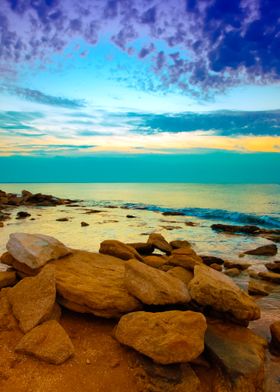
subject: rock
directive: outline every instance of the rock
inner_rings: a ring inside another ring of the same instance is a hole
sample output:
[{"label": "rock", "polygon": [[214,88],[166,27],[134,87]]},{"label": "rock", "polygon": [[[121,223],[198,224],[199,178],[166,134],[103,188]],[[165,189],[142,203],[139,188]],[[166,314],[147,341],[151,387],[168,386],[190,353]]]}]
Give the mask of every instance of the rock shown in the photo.
[{"label": "rock", "polygon": [[149,237],[147,243],[153,245],[154,247],[155,248],[167,254],[170,254],[172,250],[172,248],[171,246],[165,239],[161,234],[155,233],[153,233],[149,235]]},{"label": "rock", "polygon": [[199,304],[203,306],[209,306],[213,309],[219,312],[226,312],[233,316],[238,322],[241,322],[253,320],[260,318],[260,310],[258,306],[251,297],[238,287],[230,278],[215,270],[203,265],[198,265],[194,267],[194,277],[188,287],[191,298]]},{"label": "rock", "polygon": [[65,217],[61,218],[56,219],[56,221],[61,222],[65,222],[69,221],[69,218]]},{"label": "rock", "polygon": [[188,303],[190,299],[188,291],[186,287],[181,280],[178,279],[163,271],[158,270],[143,263],[133,260],[129,260],[125,265],[125,285],[129,293],[140,300],[142,302],[149,305],[160,305],[182,303]]},{"label": "rock", "polygon": [[228,276],[233,277],[240,275],[240,271],[241,272],[238,268],[231,268],[227,269],[224,273]]},{"label": "rock", "polygon": [[228,379],[230,385],[230,389],[225,389],[234,392],[252,392],[261,391],[264,379],[264,371],[265,349],[268,343],[263,338],[257,335],[247,328],[234,325],[227,323],[208,320],[207,330],[205,336],[205,345],[214,365],[221,367],[223,373]]},{"label": "rock", "polygon": [[206,321],[204,316],[200,313],[189,311],[168,311],[159,313],[141,312],[130,313],[124,316],[120,319],[115,332],[116,339],[121,343],[129,346],[153,359],[156,363],[167,364],[182,362],[188,362],[198,357],[204,349],[204,336],[206,328]]},{"label": "rock", "polygon": [[214,263],[220,265],[224,264],[224,260],[218,257],[214,256],[200,255],[200,257],[205,265],[209,266]]},{"label": "rock", "polygon": [[16,283],[16,273],[13,271],[0,271],[0,289],[5,287],[12,286]]},{"label": "rock", "polygon": [[4,223],[1,221],[0,222],[0,228],[3,228],[4,227]]},{"label": "rock", "polygon": [[162,228],[169,231],[177,229],[181,229],[183,227],[179,226],[164,225],[161,225],[163,226],[159,226]]},{"label": "rock", "polygon": [[0,332],[3,331],[7,330],[7,331],[11,330],[16,329],[18,328],[18,324],[16,319],[13,314],[11,305],[10,304],[8,300],[8,291],[11,289],[7,288],[7,289],[3,288],[0,292]]},{"label": "rock", "polygon": [[189,246],[190,247],[186,247],[173,250],[171,255],[168,260],[168,263],[174,265],[180,266],[190,270],[193,270],[194,266],[198,264],[202,264],[202,260],[201,259],[191,247]]},{"label": "rock", "polygon": [[209,267],[215,269],[217,271],[222,271],[223,269],[222,265],[221,265],[214,263],[212,264],[210,264]]},{"label": "rock", "polygon": [[235,225],[219,224],[214,224],[210,227],[214,230],[219,232],[223,232],[235,234],[241,233],[244,234],[255,235],[261,233],[261,229],[259,227],[252,225],[239,226]]},{"label": "rock", "polygon": [[262,237],[266,238],[268,240],[272,241],[276,243],[280,243],[280,235],[278,234],[263,234]]},{"label": "rock", "polygon": [[66,255],[72,251],[55,238],[45,235],[37,234],[15,233],[10,235],[7,245],[7,249],[10,254],[18,261],[25,264],[29,267],[35,269],[41,267],[51,260],[57,259]]},{"label": "rock", "polygon": [[129,214],[125,216],[130,219],[134,218],[138,218],[134,215],[132,215]]},{"label": "rock", "polygon": [[24,219],[31,216],[31,214],[25,211],[19,211],[17,214],[16,220],[17,219]]},{"label": "rock", "polygon": [[51,262],[55,267],[56,273],[56,283],[59,303],[72,310],[83,313],[91,313],[97,316],[108,318],[115,317],[119,317],[126,313],[141,309],[141,303],[127,291],[124,282],[125,263],[121,260],[112,256],[89,252],[84,251],[74,250],[72,254],[61,259]]},{"label": "rock", "polygon": [[248,293],[251,295],[264,296],[266,296],[270,293],[265,289],[264,285],[259,282],[255,280],[249,280],[248,287]]},{"label": "rock", "polygon": [[170,244],[173,249],[184,248],[182,247],[187,247],[191,246],[190,242],[186,240],[173,240],[175,241],[171,241]]},{"label": "rock", "polygon": [[185,213],[176,211],[166,211],[161,214],[164,216],[185,216]]},{"label": "rock", "polygon": [[233,261],[225,260],[224,263],[224,267],[228,269],[237,269],[242,270],[242,271],[247,269],[253,265],[250,263],[241,262],[237,261]]},{"label": "rock", "polygon": [[266,263],[265,266],[268,270],[278,273],[280,273],[280,263],[279,261],[275,261],[271,263]]},{"label": "rock", "polygon": [[90,225],[89,224],[83,221],[82,220],[81,225],[82,227],[86,227]]},{"label": "rock", "polygon": [[100,247],[99,252],[103,254],[109,255],[125,260],[127,260],[135,258],[138,260],[142,261],[143,260],[141,256],[134,248],[119,241],[115,240],[104,240],[100,245]]},{"label": "rock", "polygon": [[37,325],[49,318],[52,313],[55,301],[56,293],[54,268],[47,266],[35,277],[31,277],[23,279],[8,291],[8,299],[12,307],[13,314],[19,322],[20,327],[25,334]]},{"label": "rock", "polygon": [[259,272],[258,275],[258,277],[264,280],[270,281],[274,283],[280,283],[280,274],[273,272]]},{"label": "rock", "polygon": [[69,337],[65,331],[57,321],[52,320],[44,323],[36,327],[26,334],[20,341],[16,347],[15,351],[24,354],[31,355],[39,359],[56,365],[61,364],[64,362],[74,354],[74,347]]},{"label": "rock", "polygon": [[277,321],[270,325],[271,339],[271,347],[273,351],[273,353],[279,355],[280,357],[280,321]]},{"label": "rock", "polygon": [[167,263],[167,261],[166,257],[162,257],[161,255],[152,255],[144,257],[144,263],[152,267],[157,268],[161,267]]},{"label": "rock", "polygon": [[194,227],[199,225],[199,224],[194,222],[188,221],[186,221],[185,224],[187,226]]},{"label": "rock", "polygon": [[269,245],[261,246],[255,249],[243,252],[243,254],[251,255],[266,256],[273,256],[277,254],[277,247],[275,244],[271,244]]},{"label": "rock", "polygon": [[151,255],[155,249],[153,245],[146,243],[138,242],[140,243],[130,243],[126,244],[134,248],[139,254],[144,256],[147,255]]},{"label": "rock", "polygon": [[188,287],[189,282],[193,279],[194,275],[193,272],[179,266],[178,266],[170,269],[167,273],[174,277],[179,279]]},{"label": "rock", "polygon": [[32,276],[37,275],[43,267],[35,269],[33,269],[29,267],[25,264],[19,262],[11,255],[7,252],[6,252],[1,256],[0,261],[1,263],[12,267],[15,269],[20,277]]}]

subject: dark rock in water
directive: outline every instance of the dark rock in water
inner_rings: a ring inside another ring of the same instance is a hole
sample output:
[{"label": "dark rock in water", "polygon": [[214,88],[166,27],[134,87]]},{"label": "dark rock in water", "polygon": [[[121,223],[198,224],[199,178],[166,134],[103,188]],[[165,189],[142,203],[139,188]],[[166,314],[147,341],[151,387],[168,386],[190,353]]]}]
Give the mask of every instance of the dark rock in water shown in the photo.
[{"label": "dark rock in water", "polygon": [[211,225],[211,228],[216,231],[230,233],[236,234],[241,233],[253,235],[258,234],[260,234],[261,230],[258,226],[250,225],[240,226],[236,225],[218,224],[215,224]]},{"label": "dark rock in water", "polygon": [[55,220],[59,222],[64,222],[69,221],[69,218],[65,218],[67,217],[63,218],[59,218]]},{"label": "dark rock in water", "polygon": [[274,283],[280,283],[280,275],[279,273],[271,272],[259,272],[258,275],[258,277],[264,280],[270,281]]},{"label": "dark rock in water", "polygon": [[16,220],[17,219],[24,219],[31,216],[31,214],[25,211],[19,211],[17,214]]},{"label": "dark rock in water", "polygon": [[173,249],[178,249],[183,247],[187,247],[191,246],[190,242],[186,240],[173,240],[175,241],[171,241],[170,244],[171,245]]},{"label": "dark rock in water", "polygon": [[174,211],[166,211],[162,213],[162,215],[167,216],[185,216],[185,213]]},{"label": "dark rock in water", "polygon": [[280,243],[280,235],[278,234],[263,234],[262,237],[267,239],[268,240],[269,240],[276,243]]},{"label": "dark rock in water", "polygon": [[139,242],[140,243],[128,243],[127,245],[131,246],[140,254],[145,256],[146,255],[151,255],[155,249],[153,245],[151,244]]},{"label": "dark rock in water", "polygon": [[221,258],[214,256],[203,255],[199,255],[201,258],[204,264],[209,266],[214,263],[217,264],[222,265],[224,262],[225,261]]},{"label": "dark rock in water", "polygon": [[275,244],[272,244],[268,245],[262,246],[252,250],[245,251],[243,254],[253,255],[264,256],[273,256],[277,254],[277,247]]},{"label": "dark rock in water", "polygon": [[136,218],[136,216],[134,215],[128,215],[130,214],[126,215],[126,217],[132,219],[132,218]]},{"label": "dark rock in water", "polygon": [[245,270],[252,266],[252,264],[250,263],[236,261],[232,261],[226,260],[224,262],[224,267],[227,269],[231,269],[235,268],[243,271],[244,270]]},{"label": "dark rock in water", "polygon": [[263,296],[267,296],[269,293],[265,288],[263,284],[262,283],[255,280],[249,280],[248,288],[248,292],[250,295]]},{"label": "dark rock in water", "polygon": [[81,224],[82,227],[85,227],[90,225],[86,222],[82,221]]},{"label": "dark rock in water", "polygon": [[280,320],[279,320],[270,325],[271,339],[270,348],[274,355],[280,356]]},{"label": "dark rock in water", "polygon": [[280,273],[280,261],[275,261],[271,263],[266,263],[265,266],[268,270],[278,273]]},{"label": "dark rock in water", "polygon": [[195,227],[193,226],[198,226],[199,224],[194,222],[188,221],[186,221],[185,224],[186,226]]},{"label": "dark rock in water", "polygon": [[93,209],[89,209],[84,213],[87,214],[94,214],[102,212],[105,212],[102,210]]},{"label": "dark rock in water", "polygon": [[229,389],[222,389],[223,391],[240,392],[247,392],[263,391],[262,387],[264,380],[264,372],[265,350],[267,343],[265,339],[257,335],[247,328],[223,322],[218,322],[215,320],[208,320],[208,325],[205,337],[205,344],[213,364],[220,367],[224,376],[229,384]]}]

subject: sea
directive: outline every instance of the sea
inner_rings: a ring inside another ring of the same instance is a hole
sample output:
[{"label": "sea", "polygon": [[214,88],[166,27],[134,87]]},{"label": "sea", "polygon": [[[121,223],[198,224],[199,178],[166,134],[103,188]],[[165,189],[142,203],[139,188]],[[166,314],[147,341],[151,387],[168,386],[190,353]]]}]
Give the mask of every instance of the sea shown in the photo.
[{"label": "sea", "polygon": [[[247,256],[240,258],[241,252],[272,243],[263,237],[254,236],[219,233],[210,228],[213,223],[221,223],[239,225],[256,225],[263,228],[280,229],[280,184],[195,184],[173,183],[15,183],[13,184],[0,184],[0,189],[7,192],[18,193],[25,189],[34,193],[43,193],[74,200],[72,206],[62,205],[55,207],[19,207],[10,209],[11,217],[0,230],[0,253],[4,252],[10,234],[15,232],[38,233],[50,235],[58,239],[71,248],[98,251],[100,243],[106,239],[116,239],[127,243],[136,242],[145,242],[151,232],[161,233],[168,241],[177,239],[190,241],[198,254],[215,256],[232,261],[241,260],[251,263],[250,271],[266,271],[265,263],[280,259],[280,254],[270,257]],[[280,285],[267,282],[265,286],[270,294],[256,299],[261,308],[262,314],[261,319],[250,323],[250,328],[270,340],[269,325],[280,318]],[[266,364],[268,376],[266,390],[270,392],[278,391],[280,380],[280,363],[268,353],[269,357]],[[249,278],[248,270],[233,278],[242,289],[247,290]],[[17,212],[26,210],[31,214],[31,218],[16,220]],[[163,215],[164,212],[183,213],[182,216]],[[85,222],[89,225],[83,228],[80,222]],[[61,218],[68,218],[63,222],[56,220]],[[95,213],[87,213],[93,209]]]}]

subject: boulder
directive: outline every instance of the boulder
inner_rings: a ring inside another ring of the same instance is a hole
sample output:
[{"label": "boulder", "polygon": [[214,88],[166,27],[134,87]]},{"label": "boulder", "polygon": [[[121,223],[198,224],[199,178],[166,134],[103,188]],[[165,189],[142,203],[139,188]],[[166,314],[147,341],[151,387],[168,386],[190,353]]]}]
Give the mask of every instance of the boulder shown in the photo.
[{"label": "boulder", "polygon": [[110,255],[124,260],[128,260],[134,258],[138,260],[142,261],[142,257],[141,256],[133,247],[116,240],[104,240],[100,245],[100,247],[99,252],[103,254]]},{"label": "boulder", "polygon": [[277,321],[270,325],[271,338],[271,342],[270,344],[274,354],[276,354],[280,356],[280,321]]},{"label": "boulder", "polygon": [[17,273],[20,277],[33,276],[37,275],[43,267],[35,269],[28,267],[26,264],[18,262],[14,257],[7,252],[6,252],[1,256],[0,261],[1,263],[9,266],[14,268],[17,272]]},{"label": "boulder", "polygon": [[7,244],[7,249],[10,254],[19,262],[25,264],[29,267],[35,269],[41,267],[51,260],[57,259],[66,255],[71,252],[68,248],[55,238],[46,235],[36,234],[19,233],[10,234],[9,240]]},{"label": "boulder", "polygon": [[168,243],[162,235],[157,233],[153,233],[149,235],[149,237],[147,243],[153,246],[157,249],[167,254],[170,254],[172,250],[172,246]]},{"label": "boulder", "polygon": [[236,276],[240,275],[241,271],[237,268],[231,268],[227,269],[224,273],[228,276],[232,277],[236,277]]},{"label": "boulder", "polygon": [[0,289],[5,287],[12,286],[16,283],[16,273],[13,271],[0,271]]},{"label": "boulder", "polygon": [[150,244],[146,243],[138,242],[140,243],[130,243],[126,244],[134,248],[139,254],[144,256],[152,254],[154,250],[154,246]]},{"label": "boulder", "polygon": [[34,328],[23,337],[18,344],[15,349],[16,352],[33,356],[38,359],[57,365],[64,362],[74,354],[74,347],[68,335],[56,320],[50,320]]},{"label": "boulder", "polygon": [[144,263],[152,267],[157,268],[161,267],[167,263],[167,258],[160,255],[148,255],[150,256],[145,256],[143,260]]},{"label": "boulder", "polygon": [[195,265],[200,264],[202,264],[202,260],[190,246],[188,247],[184,247],[177,249],[173,250],[171,255],[168,260],[168,263],[174,265],[183,267],[192,271]]},{"label": "boulder", "polygon": [[235,392],[252,392],[261,391],[264,379],[264,370],[265,350],[267,343],[265,339],[257,335],[247,328],[213,320],[208,320],[207,330],[205,336],[205,345],[214,365],[220,367],[224,375],[226,375],[230,385],[230,391]]},{"label": "boulder", "polygon": [[271,263],[266,263],[265,266],[269,271],[274,271],[272,272],[280,273],[280,261],[275,261]]},{"label": "boulder", "polygon": [[179,249],[177,248],[187,247],[191,246],[190,242],[186,240],[173,240],[175,241],[171,241],[170,244],[173,249]]},{"label": "boulder", "polygon": [[183,282],[167,273],[154,268],[135,260],[129,260],[125,265],[125,285],[129,293],[145,304],[152,305],[159,305],[183,303],[187,303],[191,300],[187,289]]},{"label": "boulder", "polygon": [[200,257],[205,265],[209,266],[214,263],[220,265],[224,264],[224,260],[221,258],[215,256],[201,255],[200,256]]},{"label": "boulder", "polygon": [[118,317],[126,313],[141,309],[140,302],[127,291],[124,282],[125,263],[121,260],[112,256],[89,252],[84,251],[74,250],[72,254],[50,263],[55,266],[58,301],[64,306],[72,310],[82,313],[91,313],[95,315],[107,318]]},{"label": "boulder", "polygon": [[157,313],[143,312],[138,312],[127,314],[120,319],[115,332],[115,336],[119,342],[133,348],[143,354],[151,358],[156,362],[162,364],[168,364],[182,362],[188,362],[198,357],[204,351],[204,336],[206,328],[206,321],[204,316],[200,313],[189,311],[175,311],[177,310]]},{"label": "boulder", "polygon": [[169,274],[174,277],[179,279],[180,280],[187,286],[193,278],[194,276],[193,272],[183,268],[179,266],[175,267],[166,272]]},{"label": "boulder", "polygon": [[189,284],[188,288],[192,299],[202,306],[209,306],[213,309],[219,312],[227,312],[239,322],[246,322],[260,318],[260,309],[251,297],[242,290],[228,277],[222,273],[215,270],[204,265],[198,265],[194,267],[194,277]]},{"label": "boulder", "polygon": [[280,275],[279,273],[271,272],[259,272],[258,275],[258,277],[264,280],[266,280],[275,283],[279,284],[280,282]]},{"label": "boulder", "polygon": [[248,287],[248,293],[251,295],[261,296],[265,296],[269,295],[269,293],[266,289],[262,283],[255,280],[249,280]]},{"label": "boulder", "polygon": [[261,246],[255,249],[246,251],[242,254],[252,255],[263,256],[275,256],[277,253],[277,246],[274,244],[268,244],[270,245]]},{"label": "boulder", "polygon": [[20,327],[25,334],[37,325],[46,320],[51,316],[54,307],[56,294],[55,279],[54,269],[48,266],[47,266],[35,277],[31,277],[25,278],[8,291],[8,299],[12,307],[12,310],[14,315],[18,321]]}]

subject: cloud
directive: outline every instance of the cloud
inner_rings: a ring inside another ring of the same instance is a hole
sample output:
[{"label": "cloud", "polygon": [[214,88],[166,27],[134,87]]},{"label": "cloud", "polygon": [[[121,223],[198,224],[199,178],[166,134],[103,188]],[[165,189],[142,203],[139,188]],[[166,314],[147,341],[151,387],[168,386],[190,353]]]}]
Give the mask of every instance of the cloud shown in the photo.
[{"label": "cloud", "polygon": [[[280,51],[280,2],[276,0],[237,0],[233,1],[215,0],[210,1],[192,0],[180,0],[169,2],[126,0],[86,0],[79,2],[72,0],[3,0],[2,12],[0,18],[1,43],[0,48],[0,66],[15,65],[22,62],[30,64],[50,61],[54,53],[62,53],[65,48],[74,39],[82,39],[90,45],[95,45],[105,34],[116,45],[131,56],[136,56],[142,61],[148,61],[150,66],[150,74],[143,77],[140,73],[135,80],[140,86],[144,84],[150,90],[160,89],[164,90],[177,89],[184,93],[206,98],[217,92],[232,86],[247,83],[261,84],[268,83],[280,83],[280,59],[278,55]],[[69,101],[62,98],[57,101],[50,99],[53,104],[74,106]],[[50,98],[29,92],[30,96],[45,103]],[[133,45],[141,39],[144,43],[139,47]],[[80,107],[81,103],[75,102],[74,107]]]},{"label": "cloud", "polygon": [[32,124],[34,120],[41,119],[44,117],[42,113],[38,112],[30,112],[8,111],[0,112],[0,129],[1,135],[5,134],[14,137],[18,136],[29,137],[40,137],[45,135],[45,133],[40,131],[36,130]]},{"label": "cloud", "polygon": [[46,94],[40,91],[27,88],[25,88],[9,85],[0,85],[0,91],[15,95],[28,101],[29,101],[41,104],[54,106],[66,108],[71,109],[77,109],[81,108],[85,106],[85,102],[82,100],[70,99],[62,97],[57,97]]}]

